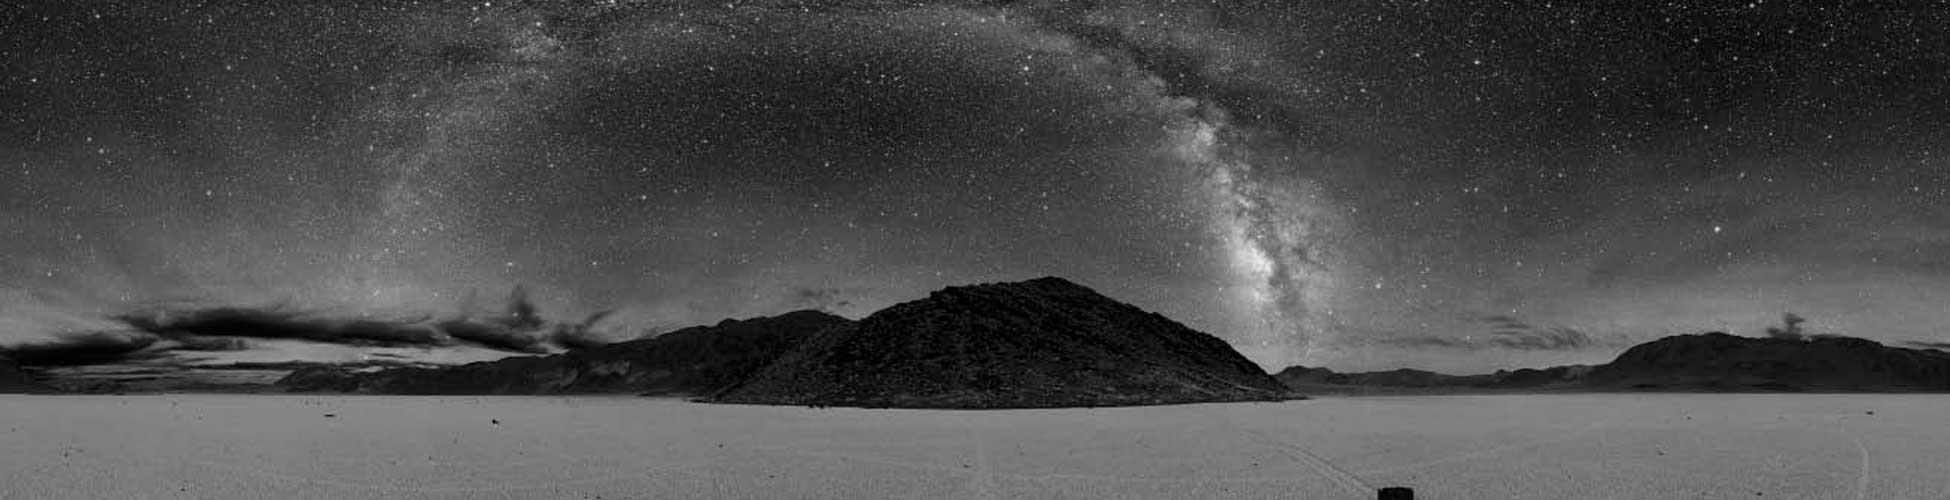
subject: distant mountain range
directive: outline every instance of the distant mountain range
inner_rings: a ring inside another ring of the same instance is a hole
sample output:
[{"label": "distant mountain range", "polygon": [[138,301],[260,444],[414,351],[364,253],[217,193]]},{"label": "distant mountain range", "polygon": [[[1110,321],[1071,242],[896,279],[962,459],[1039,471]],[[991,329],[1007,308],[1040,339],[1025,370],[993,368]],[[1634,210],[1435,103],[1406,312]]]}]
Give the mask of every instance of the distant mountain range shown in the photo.
[{"label": "distant mountain range", "polygon": [[1928,349],[1895,348],[1861,338],[1822,336],[1802,339],[1740,337],[1718,332],[1670,337],[1632,347],[1610,363],[1593,368],[1585,384],[1592,386],[1668,390],[1799,390],[1822,391],[1950,391],[1950,352]]},{"label": "distant mountain range", "polygon": [[1295,366],[1282,371],[1275,377],[1296,390],[1345,391],[1352,389],[1377,389],[1390,392],[1481,390],[1654,391],[1763,392],[1780,391],[1883,392],[1909,391],[1928,392],[1950,391],[1950,353],[1938,350],[1889,347],[1867,339],[1833,336],[1794,338],[1752,338],[1716,332],[1701,334],[1671,336],[1634,346],[1607,364],[1592,366],[1565,366],[1460,376],[1413,370],[1354,373],[1336,373],[1326,369]]},{"label": "distant mountain range", "polygon": [[[878,311],[857,322],[822,312],[804,311],[689,328],[650,338],[584,348],[547,356],[520,356],[456,366],[365,366],[308,364],[274,367],[292,369],[273,389],[297,392],[345,392],[391,394],[614,394],[679,395],[726,403],[945,408],[1061,407],[1276,400],[1312,393],[1540,392],[1559,391],[1950,391],[1950,351],[1890,347],[1864,339],[1833,336],[1742,337],[1719,333],[1671,336],[1632,347],[1609,363],[1457,375],[1406,369],[1352,374],[1295,365],[1270,376],[1219,339],[1060,278],[952,287]],[[79,386],[47,383],[48,372],[23,370],[0,355],[0,392],[45,392]],[[132,386],[103,387],[91,382],[86,392],[115,392]]]}]

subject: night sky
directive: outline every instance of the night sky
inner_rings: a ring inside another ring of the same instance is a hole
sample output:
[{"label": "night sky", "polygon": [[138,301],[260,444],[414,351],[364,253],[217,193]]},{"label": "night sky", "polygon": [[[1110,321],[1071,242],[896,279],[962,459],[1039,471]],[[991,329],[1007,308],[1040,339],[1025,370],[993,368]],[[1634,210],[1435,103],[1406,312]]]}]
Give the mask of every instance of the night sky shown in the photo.
[{"label": "night sky", "polygon": [[1789,311],[1808,318],[1807,329],[1897,342],[1950,340],[1950,7],[1940,3],[1769,2],[1156,2],[1052,3],[792,2],[271,2],[30,2],[0,10],[0,341],[20,341],[102,326],[100,316],[164,301],[294,305],[357,314],[456,311],[471,293],[487,304],[523,283],[545,313],[568,318],[615,307],[603,330],[613,338],[737,317],[821,307],[853,318],[944,286],[1058,275],[1219,336],[1270,369],[1298,363],[1345,369],[1416,367],[1462,372],[1608,359],[1630,343],[1712,329],[1754,335]]}]

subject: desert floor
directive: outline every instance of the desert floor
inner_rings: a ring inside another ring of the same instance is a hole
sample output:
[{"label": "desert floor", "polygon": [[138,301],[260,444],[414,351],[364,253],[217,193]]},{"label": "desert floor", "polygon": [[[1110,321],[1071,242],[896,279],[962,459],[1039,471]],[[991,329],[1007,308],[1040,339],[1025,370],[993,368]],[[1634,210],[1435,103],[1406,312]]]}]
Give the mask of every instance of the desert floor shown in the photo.
[{"label": "desert floor", "polygon": [[1426,499],[1722,498],[1941,499],[1950,494],[1950,397],[1927,395],[1684,395],[1413,396],[1318,399],[1309,401],[1073,410],[933,411],[737,406],[627,397],[426,397],[251,395],[0,396],[0,498],[922,498],[1374,498],[1374,487],[1406,484]]}]

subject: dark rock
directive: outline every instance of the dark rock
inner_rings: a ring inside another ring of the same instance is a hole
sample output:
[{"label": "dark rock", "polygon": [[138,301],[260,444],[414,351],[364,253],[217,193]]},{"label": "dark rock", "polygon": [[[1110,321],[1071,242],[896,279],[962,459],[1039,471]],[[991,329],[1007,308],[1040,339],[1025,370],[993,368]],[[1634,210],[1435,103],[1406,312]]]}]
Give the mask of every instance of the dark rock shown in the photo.
[{"label": "dark rock", "polygon": [[817,331],[851,324],[847,319],[818,311],[799,311],[772,317],[723,321],[716,325],[687,328],[651,338],[584,348],[562,354],[543,356],[520,356],[448,367],[398,367],[367,373],[319,370],[296,370],[278,384],[292,391],[362,392],[388,394],[580,394],[603,393],[659,395],[707,394],[739,381]]},{"label": "dark rock", "polygon": [[977,408],[1106,406],[1279,399],[1285,397],[1285,388],[1221,340],[1057,277],[1025,281],[947,288],[922,299],[886,308],[849,327],[827,330],[793,349],[746,381],[716,396],[718,402],[823,406]]}]

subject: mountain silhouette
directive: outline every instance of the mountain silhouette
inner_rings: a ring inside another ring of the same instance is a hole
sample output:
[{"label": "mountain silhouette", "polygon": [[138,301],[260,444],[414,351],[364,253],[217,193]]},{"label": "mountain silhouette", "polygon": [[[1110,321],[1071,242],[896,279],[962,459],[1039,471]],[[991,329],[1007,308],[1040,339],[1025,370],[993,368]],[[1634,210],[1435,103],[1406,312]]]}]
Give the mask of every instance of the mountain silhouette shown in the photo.
[{"label": "mountain silhouette", "polygon": [[1451,375],[1410,369],[1359,373],[1337,373],[1327,369],[1296,366],[1280,371],[1275,377],[1294,390],[1332,390],[1349,388],[1444,389],[1507,389],[1595,391],[1638,390],[1663,391],[1829,391],[1852,392],[1908,391],[1950,391],[1950,351],[1890,347],[1871,340],[1833,335],[1748,337],[1712,332],[1671,336],[1633,346],[1608,363],[1595,366],[1574,365],[1470,375]]},{"label": "mountain silhouette", "polygon": [[719,402],[880,407],[982,408],[1102,406],[1280,399],[1286,388],[1221,340],[1060,278],[1048,277],[1025,281],[945,288],[922,299],[885,308],[852,325],[821,331],[745,381],[714,397]]},{"label": "mountain silhouette", "polygon": [[1788,338],[1750,338],[1715,332],[1702,334],[1672,336],[1632,347],[1610,363],[1595,368],[1585,383],[1595,387],[1683,390],[1794,390],[1861,391],[1950,390],[1950,353],[1935,350],[1888,347],[1871,340],[1836,336],[1817,336],[1804,339]]}]

